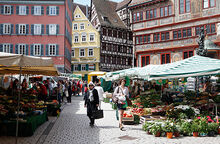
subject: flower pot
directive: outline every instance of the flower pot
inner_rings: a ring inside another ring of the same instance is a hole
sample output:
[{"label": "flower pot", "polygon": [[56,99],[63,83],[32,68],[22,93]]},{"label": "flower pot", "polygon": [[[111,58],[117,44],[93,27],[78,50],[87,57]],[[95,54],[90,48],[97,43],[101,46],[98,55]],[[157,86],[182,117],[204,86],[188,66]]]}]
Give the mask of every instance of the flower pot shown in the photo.
[{"label": "flower pot", "polygon": [[215,131],[210,131],[209,133],[208,131],[208,136],[212,137],[215,136]]},{"label": "flower pot", "polygon": [[220,134],[220,127],[218,130],[218,134]]},{"label": "flower pot", "polygon": [[173,133],[171,132],[167,132],[167,137],[168,139],[172,139],[173,135]]},{"label": "flower pot", "polygon": [[160,132],[156,132],[155,137],[160,137],[161,133]]},{"label": "flower pot", "polygon": [[193,137],[198,137],[198,132],[193,132]]},{"label": "flower pot", "polygon": [[147,131],[147,134],[151,135],[152,133],[149,131]]},{"label": "flower pot", "polygon": [[178,132],[174,132],[174,136],[177,137],[181,136],[180,135],[180,133]]}]

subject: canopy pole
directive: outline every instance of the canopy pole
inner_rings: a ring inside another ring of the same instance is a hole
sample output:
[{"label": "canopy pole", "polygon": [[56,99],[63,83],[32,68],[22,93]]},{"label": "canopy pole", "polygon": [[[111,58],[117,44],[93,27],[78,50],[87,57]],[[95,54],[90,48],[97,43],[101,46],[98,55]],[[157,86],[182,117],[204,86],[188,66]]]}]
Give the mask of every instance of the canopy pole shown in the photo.
[{"label": "canopy pole", "polygon": [[16,139],[15,144],[17,144],[18,140],[18,135],[19,121],[18,123],[19,115],[20,102],[21,90],[21,78],[22,68],[20,65],[20,71],[19,80],[18,89],[19,87],[19,92],[17,102],[17,111],[16,126]]}]

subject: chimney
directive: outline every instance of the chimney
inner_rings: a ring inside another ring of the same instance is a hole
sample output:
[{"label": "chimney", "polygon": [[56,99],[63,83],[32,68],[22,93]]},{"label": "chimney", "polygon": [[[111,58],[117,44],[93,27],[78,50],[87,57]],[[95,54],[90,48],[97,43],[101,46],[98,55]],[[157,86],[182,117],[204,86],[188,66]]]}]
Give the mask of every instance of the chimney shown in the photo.
[{"label": "chimney", "polygon": [[86,16],[88,19],[89,16],[88,5],[86,5]]}]

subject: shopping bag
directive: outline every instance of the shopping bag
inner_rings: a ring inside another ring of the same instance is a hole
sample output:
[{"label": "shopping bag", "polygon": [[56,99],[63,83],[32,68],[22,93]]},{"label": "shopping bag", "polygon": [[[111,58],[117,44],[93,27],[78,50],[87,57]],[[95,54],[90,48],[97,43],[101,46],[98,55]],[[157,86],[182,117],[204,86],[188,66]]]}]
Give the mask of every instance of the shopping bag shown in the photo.
[{"label": "shopping bag", "polygon": [[104,117],[103,112],[103,110],[99,109],[95,111],[94,110],[93,115],[94,119],[100,119]]}]

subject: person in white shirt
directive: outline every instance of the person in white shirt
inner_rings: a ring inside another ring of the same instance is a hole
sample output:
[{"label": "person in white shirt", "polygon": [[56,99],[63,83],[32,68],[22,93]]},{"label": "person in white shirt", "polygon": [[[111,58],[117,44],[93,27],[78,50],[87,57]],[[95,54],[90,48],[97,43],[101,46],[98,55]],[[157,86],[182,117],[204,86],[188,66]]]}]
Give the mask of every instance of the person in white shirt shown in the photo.
[{"label": "person in white shirt", "polygon": [[100,83],[98,83],[95,87],[95,88],[98,92],[99,100],[99,106],[101,110],[101,101],[103,101],[104,97],[103,96],[104,92],[103,88],[102,88]]}]

